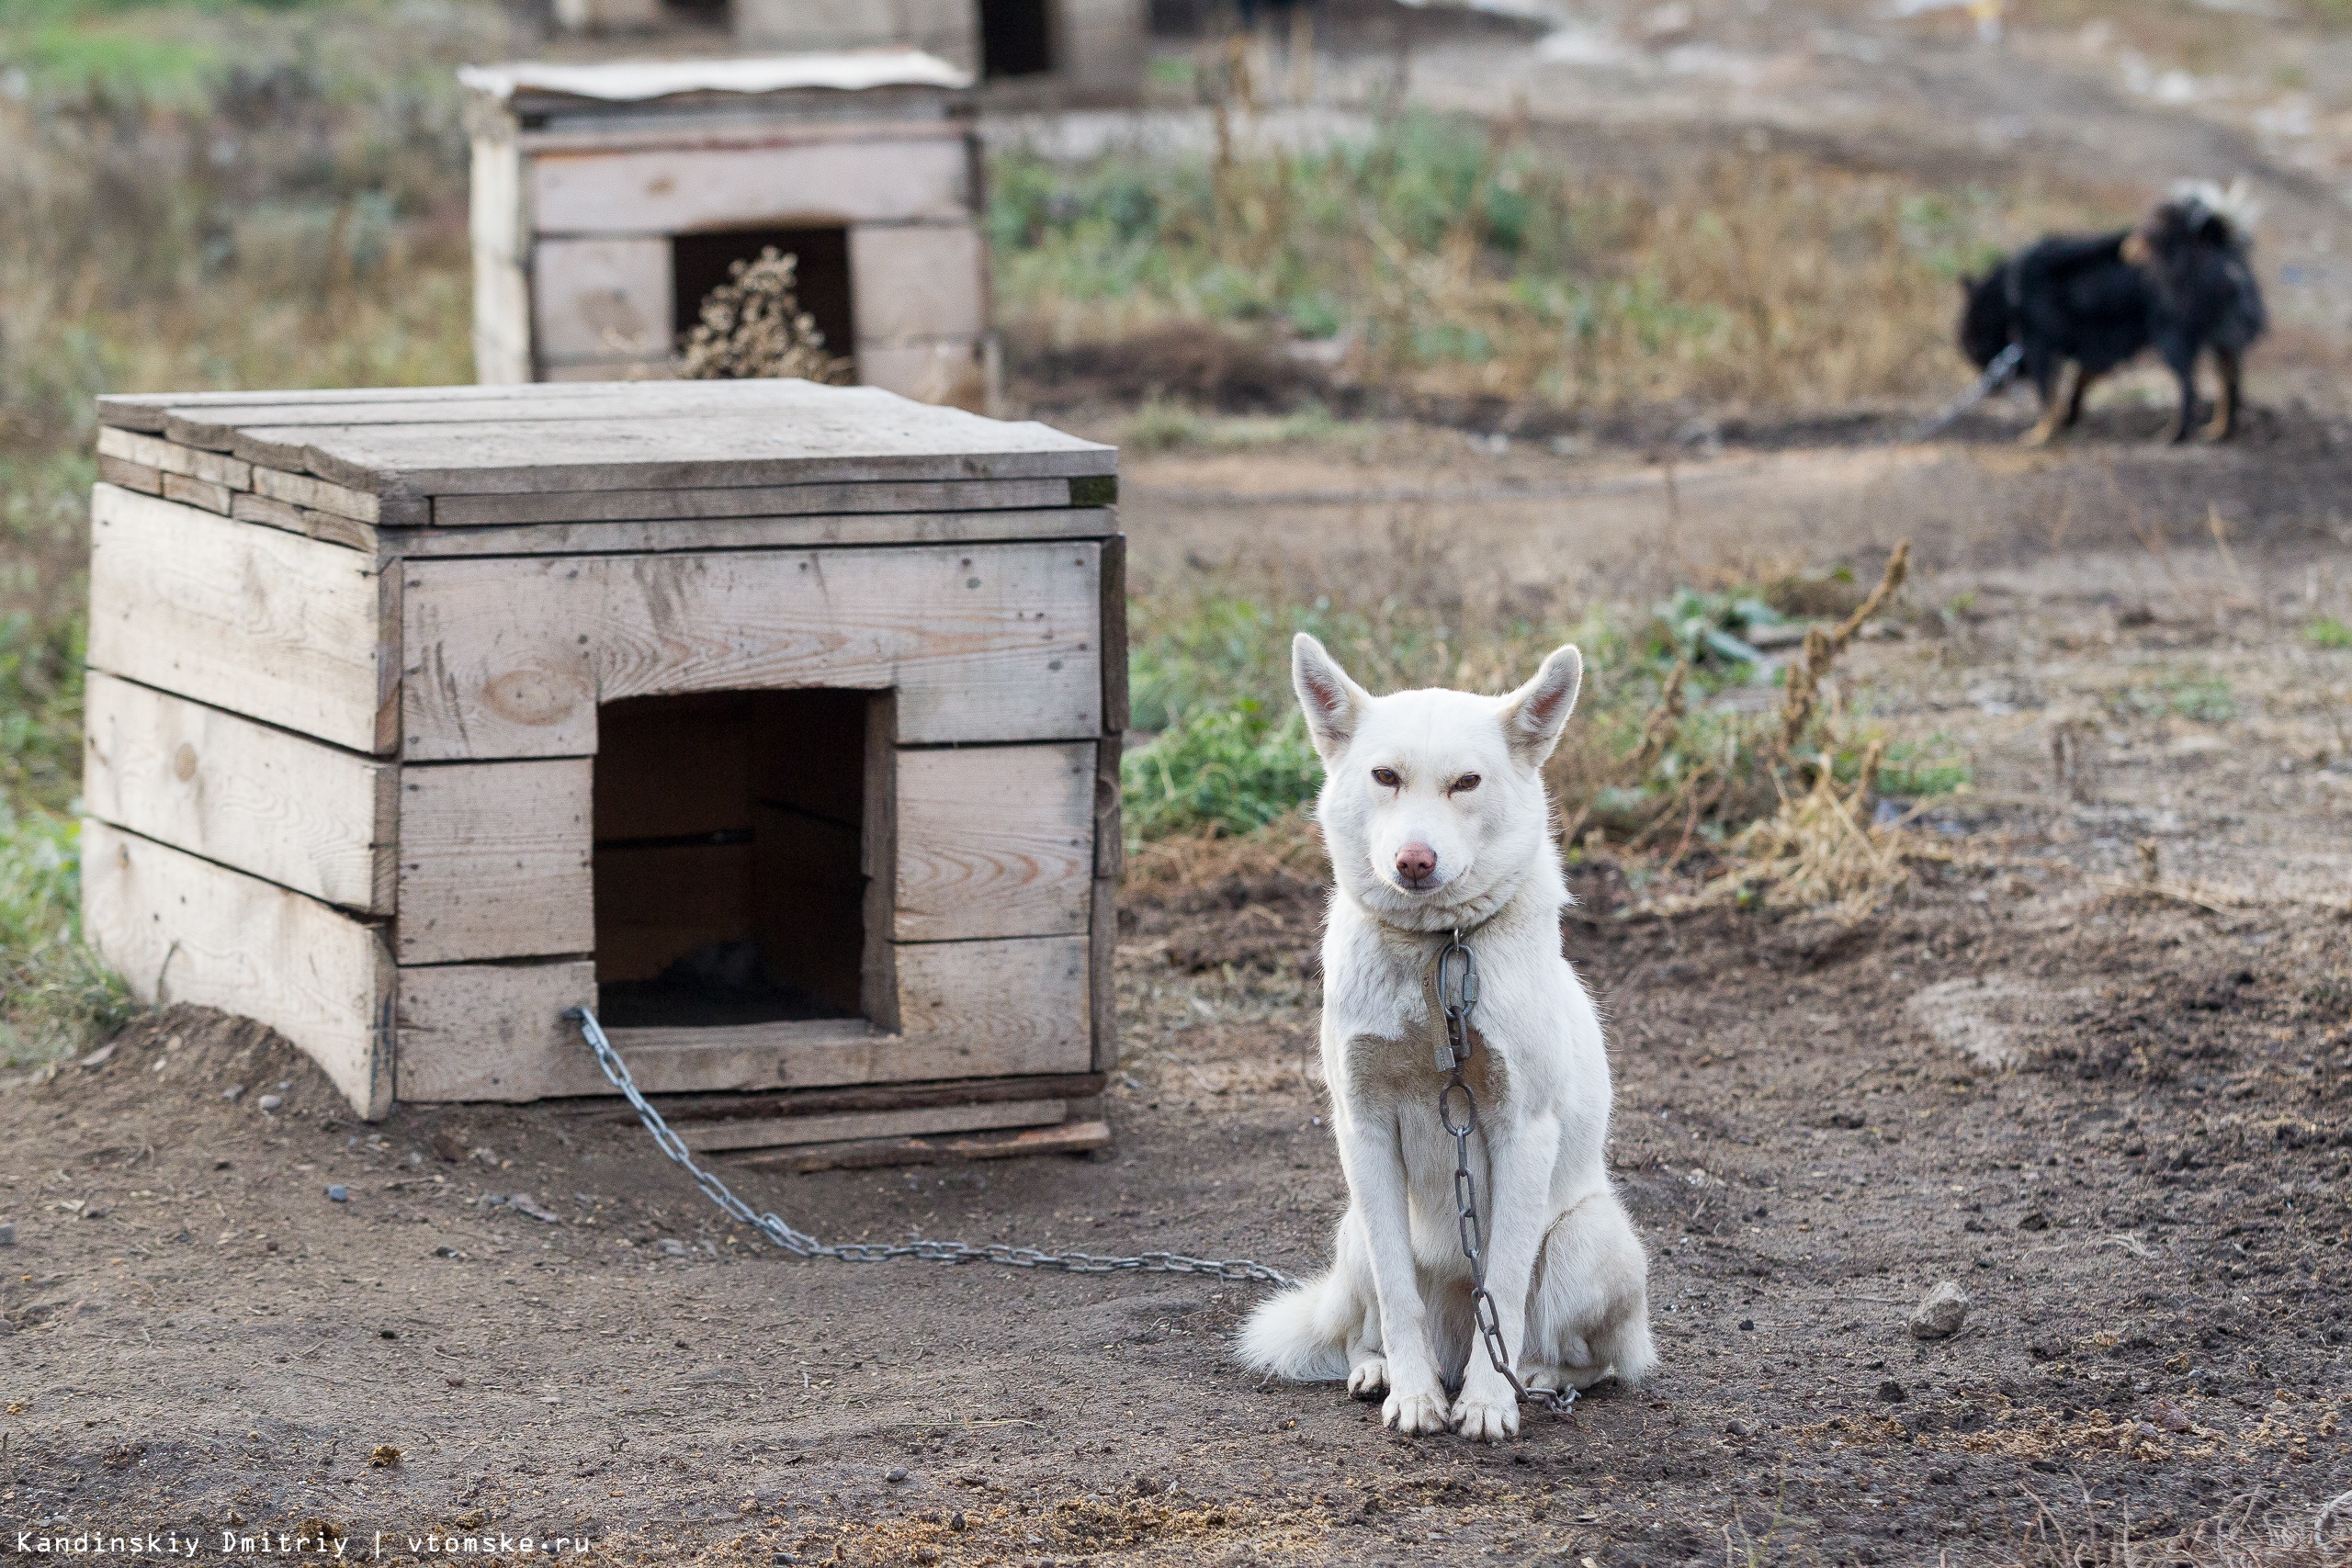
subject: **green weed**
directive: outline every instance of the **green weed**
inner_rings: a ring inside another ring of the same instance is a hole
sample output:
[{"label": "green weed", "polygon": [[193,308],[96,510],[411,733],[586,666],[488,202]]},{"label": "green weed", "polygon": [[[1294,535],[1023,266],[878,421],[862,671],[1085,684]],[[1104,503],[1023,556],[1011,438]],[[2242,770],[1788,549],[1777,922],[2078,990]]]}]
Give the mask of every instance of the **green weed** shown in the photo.
[{"label": "green weed", "polygon": [[2226,676],[2200,671],[2171,672],[2148,684],[2125,688],[2110,697],[2110,706],[2120,716],[2135,717],[2180,716],[2205,723],[2222,723],[2236,717],[2238,710],[2233,689]]},{"label": "green weed", "polygon": [[2303,629],[2304,639],[2312,646],[2322,649],[2337,650],[2352,648],[2352,626],[2336,617],[2328,616],[2312,619]]}]

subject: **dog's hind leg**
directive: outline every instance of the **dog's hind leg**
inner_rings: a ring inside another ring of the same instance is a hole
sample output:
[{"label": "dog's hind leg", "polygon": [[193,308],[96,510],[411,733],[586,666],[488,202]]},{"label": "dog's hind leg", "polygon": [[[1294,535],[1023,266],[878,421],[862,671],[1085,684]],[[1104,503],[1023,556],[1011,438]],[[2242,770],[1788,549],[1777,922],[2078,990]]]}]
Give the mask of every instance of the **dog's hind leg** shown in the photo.
[{"label": "dog's hind leg", "polygon": [[[2046,378],[2038,385],[2043,406],[2042,416],[2022,439],[2025,445],[2036,447],[2049,444],[2060,430],[2072,424],[2084,389],[2084,378],[2078,367],[2069,362],[2058,367],[2053,378]],[[2064,397],[2058,396],[2052,380],[2063,380],[2072,378],[2071,389]]]},{"label": "dog's hind leg", "polygon": [[2216,347],[2214,354],[2221,384],[2220,393],[2212,419],[2203,433],[2208,439],[2221,441],[2230,440],[2236,432],[2241,403],[2242,361],[2237,353]]},{"label": "dog's hind leg", "polygon": [[1521,1380],[1532,1388],[1589,1387],[1612,1375],[1628,1385],[1641,1382],[1657,1359],[1647,1323],[1646,1258],[1615,1192],[1603,1189],[1589,1195],[1557,1219],[1547,1235],[1532,1296],[1527,1346],[1521,1356]]},{"label": "dog's hind leg", "polygon": [[2061,429],[2072,429],[2078,423],[2083,412],[2086,397],[2090,388],[2105,372],[2093,373],[2078,366],[2061,424]]},{"label": "dog's hind leg", "polygon": [[2194,424],[2198,400],[2195,378],[2196,348],[2192,343],[2185,355],[2171,349],[2165,355],[2167,367],[2176,377],[2179,391],[2177,414],[2168,439],[2175,444],[2184,443],[2189,439]]}]

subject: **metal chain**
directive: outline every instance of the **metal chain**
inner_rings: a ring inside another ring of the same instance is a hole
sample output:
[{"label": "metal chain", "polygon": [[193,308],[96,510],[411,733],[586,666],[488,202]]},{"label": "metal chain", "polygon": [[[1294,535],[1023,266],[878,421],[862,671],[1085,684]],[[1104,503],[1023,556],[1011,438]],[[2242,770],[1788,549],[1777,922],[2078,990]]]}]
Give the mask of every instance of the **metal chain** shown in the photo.
[{"label": "metal chain", "polygon": [[1456,929],[1438,958],[1438,989],[1445,1032],[1436,1048],[1437,1066],[1450,1074],[1437,1103],[1441,1123],[1455,1141],[1457,1156],[1454,1179],[1459,1241],[1472,1270],[1474,1320],[1491,1365],[1507,1382],[1520,1401],[1534,1404],[1565,1416],[1577,1397],[1572,1386],[1546,1392],[1528,1389],[1517,1376],[1504,1341],[1495,1300],[1486,1286],[1487,1269],[1476,1179],[1470,1167],[1469,1140],[1479,1132],[1476,1097],[1464,1075],[1473,1049],[1471,1020],[1479,995],[1476,957]]},{"label": "metal chain", "polygon": [[952,1264],[983,1263],[1078,1273],[1143,1271],[1190,1274],[1288,1288],[1296,1284],[1292,1278],[1270,1267],[1249,1260],[1212,1260],[1163,1252],[1126,1256],[1102,1256],[1079,1252],[1053,1253],[1032,1247],[923,1240],[897,1244],[827,1244],[791,1226],[773,1213],[757,1213],[734,1194],[719,1178],[696,1164],[683,1141],[643,1096],[590,1008],[570,1010],[605,1075],[627,1100],[664,1155],[685,1170],[721,1210],[794,1257],[876,1263],[901,1258]]},{"label": "metal chain", "polygon": [[1987,364],[1978,381],[1916,431],[1910,439],[1922,442],[1942,432],[1971,409],[2007,386],[2021,367],[2025,350],[2022,342],[2012,342]]}]

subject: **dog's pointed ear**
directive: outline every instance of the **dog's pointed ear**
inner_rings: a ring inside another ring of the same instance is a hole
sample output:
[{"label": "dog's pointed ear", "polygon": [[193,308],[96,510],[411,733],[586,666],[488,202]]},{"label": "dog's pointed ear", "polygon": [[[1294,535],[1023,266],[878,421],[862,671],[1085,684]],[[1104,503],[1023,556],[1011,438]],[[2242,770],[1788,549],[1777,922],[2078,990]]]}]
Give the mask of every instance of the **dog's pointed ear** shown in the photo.
[{"label": "dog's pointed ear", "polygon": [[1313,744],[1328,766],[1345,750],[1353,735],[1371,695],[1352,681],[1317,638],[1302,631],[1294,638],[1293,682],[1306,717]]},{"label": "dog's pointed ear", "polygon": [[1505,734],[1514,756],[1528,766],[1540,766],[1555,750],[1575,705],[1581,685],[1582,661],[1578,649],[1572,645],[1558,649],[1546,658],[1534,678],[1503,700],[1500,716]]}]

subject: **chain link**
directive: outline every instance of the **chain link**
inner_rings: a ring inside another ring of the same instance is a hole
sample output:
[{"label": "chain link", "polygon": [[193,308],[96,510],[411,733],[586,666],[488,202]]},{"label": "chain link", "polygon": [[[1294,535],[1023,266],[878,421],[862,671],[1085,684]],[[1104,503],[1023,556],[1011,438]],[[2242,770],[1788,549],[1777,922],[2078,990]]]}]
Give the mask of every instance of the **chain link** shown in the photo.
[{"label": "chain link", "polygon": [[2005,388],[2014,379],[2021,367],[2025,351],[2022,342],[2012,342],[1989,362],[1978,380],[1913,433],[1912,441],[1925,441],[1941,433],[1971,409]]},{"label": "chain link", "polygon": [[980,1263],[1077,1273],[1155,1272],[1203,1275],[1216,1279],[1290,1288],[1297,1281],[1271,1267],[1248,1260],[1213,1260],[1164,1252],[1111,1257],[1080,1252],[1053,1253],[1029,1247],[925,1240],[896,1244],[854,1243],[830,1245],[795,1228],[772,1213],[755,1213],[716,1175],[697,1165],[680,1137],[642,1094],[590,1008],[570,1010],[605,1077],[625,1097],[664,1155],[686,1171],[718,1207],[793,1257],[875,1263],[901,1258],[952,1264]]},{"label": "chain link", "polygon": [[1479,1132],[1476,1099],[1464,1074],[1473,1050],[1472,1018],[1478,997],[1476,961],[1456,929],[1438,959],[1438,992],[1444,1024],[1443,1038],[1436,1046],[1437,1065],[1450,1073],[1437,1102],[1441,1123],[1455,1142],[1457,1157],[1454,1178],[1458,1234],[1464,1255],[1471,1266],[1474,1322],[1491,1365],[1509,1383],[1518,1399],[1566,1416],[1577,1396],[1571,1386],[1546,1392],[1528,1389],[1518,1378],[1503,1337],[1498,1307],[1486,1284],[1483,1224],[1477,1205],[1476,1181],[1470,1166],[1469,1140]]}]

